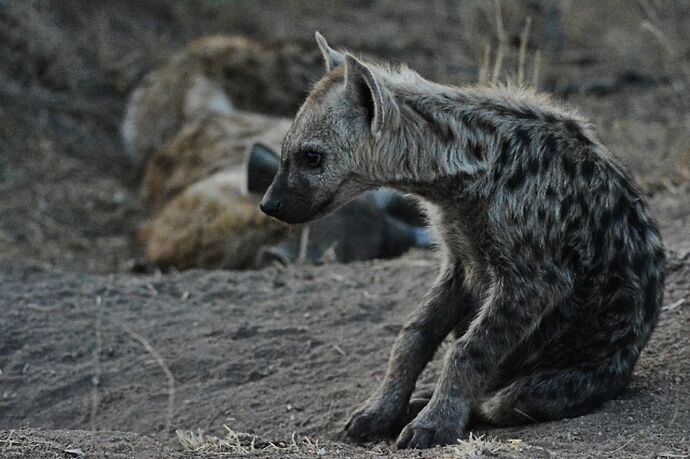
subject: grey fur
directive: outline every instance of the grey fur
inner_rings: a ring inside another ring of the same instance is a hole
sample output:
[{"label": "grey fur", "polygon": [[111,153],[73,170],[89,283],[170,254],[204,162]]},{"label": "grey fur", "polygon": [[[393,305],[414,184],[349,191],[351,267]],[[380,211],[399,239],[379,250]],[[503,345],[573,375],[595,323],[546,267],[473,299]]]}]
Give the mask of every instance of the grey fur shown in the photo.
[{"label": "grey fur", "polygon": [[[396,434],[412,409],[419,409],[418,400],[408,406],[417,378],[440,344],[453,331],[453,343],[447,355],[439,382],[425,407],[403,428],[396,443],[399,448],[422,448],[455,442],[463,433],[471,414],[496,426],[582,415],[621,392],[629,383],[634,366],[655,325],[663,295],[665,255],[657,226],[634,182],[598,140],[586,120],[534,93],[516,88],[458,88],[431,83],[410,70],[365,63],[348,54],[345,63],[327,73],[305,101],[283,143],[281,167],[263,202],[277,218],[292,222],[312,220],[335,210],[363,191],[385,185],[420,196],[440,237],[444,260],[436,284],[400,334],[394,346],[386,375],[378,389],[345,425],[349,435],[360,440]],[[372,132],[372,122],[378,115],[384,120],[378,132]],[[322,158],[317,167],[309,162],[317,151]]]}]

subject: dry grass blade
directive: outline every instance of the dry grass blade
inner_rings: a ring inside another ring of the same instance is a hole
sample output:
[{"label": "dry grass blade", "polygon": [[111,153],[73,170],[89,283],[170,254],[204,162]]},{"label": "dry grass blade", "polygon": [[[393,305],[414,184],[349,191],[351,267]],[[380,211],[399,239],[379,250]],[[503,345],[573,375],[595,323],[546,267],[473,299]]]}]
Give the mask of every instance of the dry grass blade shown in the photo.
[{"label": "dry grass blade", "polygon": [[520,42],[518,64],[518,68],[517,81],[518,85],[522,86],[525,82],[525,67],[527,51],[527,45],[528,45],[530,29],[532,20],[529,15],[526,19],[525,26],[522,33],[520,37]]},{"label": "dry grass blade", "polygon": [[166,376],[168,387],[168,403],[166,421],[166,432],[171,432],[174,417],[175,397],[175,380],[173,375],[169,368],[160,354],[148,341],[145,337],[135,332],[125,324],[115,319],[110,319],[133,339],[141,344],[144,348],[154,359]]},{"label": "dry grass blade", "polygon": [[299,263],[305,263],[307,256],[308,247],[309,241],[309,225],[305,225],[302,229],[300,237],[299,253],[298,260]]},{"label": "dry grass blade", "polygon": [[488,41],[484,46],[482,61],[479,71],[478,80],[479,84],[484,84],[488,83],[489,79],[490,70],[491,62],[491,45]]},{"label": "dry grass blade", "polygon": [[202,430],[192,431],[177,430],[176,435],[179,442],[185,450],[201,453],[212,453],[216,454],[229,453],[233,455],[247,455],[265,450],[279,451],[286,453],[299,453],[318,456],[324,456],[326,452],[325,448],[319,446],[318,440],[314,441],[306,437],[301,440],[297,439],[296,432],[292,435],[289,441],[269,441],[250,434],[238,432],[223,424],[226,434],[224,438],[203,434]]},{"label": "dry grass blade", "polygon": [[495,0],[496,24],[496,30],[498,41],[498,47],[491,79],[492,85],[497,83],[501,73],[503,62],[507,45],[507,37],[504,26],[501,10],[500,1]]},{"label": "dry grass blade", "polygon": [[532,81],[531,86],[535,89],[537,89],[539,85],[539,77],[541,68],[542,58],[541,51],[537,50],[534,56],[532,76]]},{"label": "dry grass blade", "polygon": [[100,400],[99,387],[101,380],[102,371],[100,357],[103,345],[102,332],[102,322],[105,306],[112,287],[113,279],[112,277],[104,293],[96,297],[96,318],[94,326],[95,340],[95,346],[93,352],[93,357],[94,375],[92,379],[91,407],[89,424],[92,431],[97,431],[96,417]]}]

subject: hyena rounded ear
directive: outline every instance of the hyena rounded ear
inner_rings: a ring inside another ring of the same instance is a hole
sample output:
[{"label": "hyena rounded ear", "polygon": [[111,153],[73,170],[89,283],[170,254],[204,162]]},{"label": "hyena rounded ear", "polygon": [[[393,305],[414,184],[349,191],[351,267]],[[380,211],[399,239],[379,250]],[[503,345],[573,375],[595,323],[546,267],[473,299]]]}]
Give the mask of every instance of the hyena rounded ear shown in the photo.
[{"label": "hyena rounded ear", "polygon": [[369,67],[361,62],[351,55],[346,55],[346,86],[348,90],[355,95],[358,100],[362,101],[371,121],[371,132],[376,137],[380,135],[386,125],[393,128],[397,127],[399,116],[399,109],[392,95],[382,86]]},{"label": "hyena rounded ear", "polygon": [[247,190],[251,193],[262,194],[266,192],[278,170],[280,163],[279,155],[270,148],[260,143],[254,143],[251,148],[247,164]]},{"label": "hyena rounded ear", "polygon": [[342,64],[345,60],[345,56],[341,53],[331,48],[328,44],[324,37],[317,31],[315,34],[315,38],[324,59],[325,67],[327,73]]}]

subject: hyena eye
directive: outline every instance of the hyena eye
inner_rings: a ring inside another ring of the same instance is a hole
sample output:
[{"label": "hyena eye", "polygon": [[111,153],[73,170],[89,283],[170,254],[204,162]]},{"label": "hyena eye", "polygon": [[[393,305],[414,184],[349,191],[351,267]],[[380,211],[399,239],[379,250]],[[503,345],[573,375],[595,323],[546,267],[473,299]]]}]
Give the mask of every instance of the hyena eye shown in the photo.
[{"label": "hyena eye", "polygon": [[301,153],[303,163],[310,168],[319,168],[322,164],[323,158],[323,154],[320,152],[312,150],[306,150]]}]

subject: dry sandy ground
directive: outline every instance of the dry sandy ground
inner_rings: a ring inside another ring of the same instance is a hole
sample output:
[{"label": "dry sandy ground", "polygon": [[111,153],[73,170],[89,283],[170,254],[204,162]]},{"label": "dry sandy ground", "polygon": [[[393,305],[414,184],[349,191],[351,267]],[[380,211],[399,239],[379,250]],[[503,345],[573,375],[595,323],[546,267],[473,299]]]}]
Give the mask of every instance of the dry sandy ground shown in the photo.
[{"label": "dry sandy ground", "polygon": [[[333,42],[387,58],[410,62],[424,74],[445,81],[470,81],[476,77],[485,38],[493,36],[492,12],[479,2],[330,1],[325,9],[302,1],[265,3],[200,0],[193,12],[189,2],[106,0],[52,0],[18,3],[35,7],[10,14],[0,2],[0,425],[0,457],[204,457],[243,455],[262,457],[498,457],[502,458],[593,457],[690,457],[690,188],[681,155],[690,150],[690,107],[681,90],[690,84],[651,36],[638,34],[641,19],[664,25],[669,44],[690,18],[690,5],[669,1],[659,14],[635,10],[628,1],[566,1],[582,10],[566,28],[562,47],[532,0],[534,46],[528,52],[543,51],[541,86],[576,105],[593,118],[606,144],[627,164],[648,190],[670,253],[667,292],[658,329],[641,358],[630,388],[619,398],[583,417],[517,428],[475,430],[469,443],[421,452],[391,452],[390,442],[354,445],[340,431],[349,411],[363,401],[381,376],[394,337],[435,276],[434,254],[417,251],[397,260],[340,265],[271,268],[258,272],[191,271],[182,273],[136,274],[131,269],[140,253],[131,236],[144,215],[135,191],[136,174],[122,160],[117,131],[125,96],[141,75],[189,38],[213,31],[241,32],[256,37],[308,42],[317,27]],[[510,16],[505,8],[512,66],[524,15]],[[431,384],[439,370],[438,358],[424,374],[422,384]],[[690,62],[688,49],[674,49],[675,54]]]},{"label": "dry sandy ground", "polygon": [[[2,366],[0,381],[0,451],[6,455],[38,454],[44,448],[59,455],[70,447],[122,456],[166,454],[161,445],[179,449],[173,430],[198,430],[223,438],[224,424],[234,430],[259,436],[257,449],[267,442],[291,447],[285,450],[269,447],[256,454],[273,457],[318,455],[350,457],[391,454],[388,443],[356,447],[344,441],[340,430],[349,411],[367,396],[383,373],[386,357],[398,330],[435,275],[434,255],[418,251],[398,260],[321,267],[299,266],[255,272],[189,272],[156,276],[89,274],[13,264],[1,267],[3,322],[0,326]],[[690,453],[690,333],[690,252],[675,250],[672,241],[665,305],[658,328],[640,361],[632,384],[625,394],[588,416],[519,428],[479,430],[473,434],[541,447],[560,457],[608,456],[613,457],[681,457]],[[456,452],[448,448],[425,452],[423,457],[439,457]],[[438,369],[438,358],[422,378],[430,383]],[[681,235],[665,224],[670,241]],[[502,448],[521,457],[515,443]],[[120,432],[87,433],[92,429]],[[26,429],[67,429],[52,432]],[[140,432],[151,438],[121,432]],[[529,450],[523,457],[533,457],[535,450]]]}]

